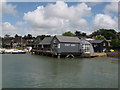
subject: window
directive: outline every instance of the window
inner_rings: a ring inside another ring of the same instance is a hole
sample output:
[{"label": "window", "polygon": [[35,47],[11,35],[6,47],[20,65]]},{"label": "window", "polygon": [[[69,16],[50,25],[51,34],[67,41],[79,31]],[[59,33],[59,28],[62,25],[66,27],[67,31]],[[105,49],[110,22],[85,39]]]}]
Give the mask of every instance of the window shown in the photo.
[{"label": "window", "polygon": [[59,45],[58,43],[57,48],[60,48],[60,44]]},{"label": "window", "polygon": [[89,52],[90,49],[90,45],[88,44],[83,44],[83,49],[85,52]]},{"label": "window", "polygon": [[54,40],[53,43],[56,43],[56,40]]}]

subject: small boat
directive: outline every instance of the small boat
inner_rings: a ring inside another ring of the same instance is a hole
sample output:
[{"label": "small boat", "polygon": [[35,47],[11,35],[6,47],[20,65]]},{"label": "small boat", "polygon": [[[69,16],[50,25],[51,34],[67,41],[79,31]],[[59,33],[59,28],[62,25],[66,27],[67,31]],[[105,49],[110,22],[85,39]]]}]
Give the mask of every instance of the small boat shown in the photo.
[{"label": "small boat", "polygon": [[0,48],[0,54],[3,54],[5,50]]},{"label": "small boat", "polygon": [[26,52],[22,50],[19,50],[15,49],[10,53],[15,54],[25,54]]},{"label": "small boat", "polygon": [[22,50],[14,49],[6,49],[5,52],[7,54],[25,54],[26,52]]},{"label": "small boat", "polygon": [[2,50],[1,52],[0,50],[0,54],[3,54]]}]

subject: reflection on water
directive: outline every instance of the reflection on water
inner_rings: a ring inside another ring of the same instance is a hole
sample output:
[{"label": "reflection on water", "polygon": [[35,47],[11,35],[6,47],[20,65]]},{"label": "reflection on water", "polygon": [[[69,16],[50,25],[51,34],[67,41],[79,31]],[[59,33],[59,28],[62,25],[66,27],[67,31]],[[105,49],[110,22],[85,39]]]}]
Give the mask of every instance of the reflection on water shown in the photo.
[{"label": "reflection on water", "polygon": [[44,87],[47,88],[78,88],[117,88],[118,86],[118,59],[116,58],[110,58],[106,57],[98,58],[87,58],[67,59],[60,59],[49,57],[34,55],[24,54],[26,55],[3,55],[3,88],[40,88]]}]

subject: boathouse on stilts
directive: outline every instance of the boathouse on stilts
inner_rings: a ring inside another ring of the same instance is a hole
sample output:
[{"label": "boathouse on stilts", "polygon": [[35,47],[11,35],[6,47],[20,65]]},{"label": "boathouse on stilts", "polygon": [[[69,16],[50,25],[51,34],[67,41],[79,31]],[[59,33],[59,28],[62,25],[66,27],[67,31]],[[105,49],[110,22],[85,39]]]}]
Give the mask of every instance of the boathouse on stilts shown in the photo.
[{"label": "boathouse on stilts", "polygon": [[43,55],[47,55],[58,56],[56,57],[60,58],[60,56],[71,57],[73,57],[77,55],[80,56],[83,52],[82,53],[82,48],[80,44],[80,39],[78,37],[74,37],[66,36],[57,35],[53,37],[46,37],[40,42],[38,46],[39,50],[33,49],[32,52],[35,52],[37,54]]}]

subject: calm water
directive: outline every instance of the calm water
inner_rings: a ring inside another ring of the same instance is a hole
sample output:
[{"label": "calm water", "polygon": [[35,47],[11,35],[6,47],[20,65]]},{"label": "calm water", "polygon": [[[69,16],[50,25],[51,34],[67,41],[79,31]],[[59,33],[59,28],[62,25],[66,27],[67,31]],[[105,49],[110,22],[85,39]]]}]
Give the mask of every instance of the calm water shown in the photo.
[{"label": "calm water", "polygon": [[88,58],[80,59],[82,58],[72,59],[60,59],[49,57],[34,55],[25,54],[23,55],[9,55],[5,54],[7,55],[3,55],[2,61],[3,69],[3,75],[2,73],[3,83],[2,81],[3,88],[117,88],[118,86],[118,59],[116,58],[110,58],[106,57],[98,58]]}]

